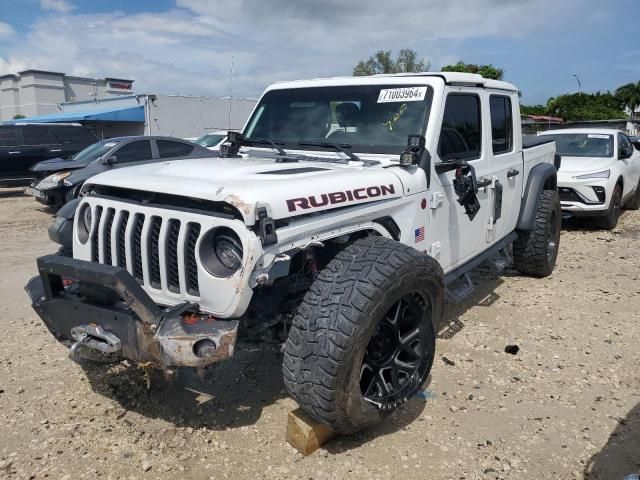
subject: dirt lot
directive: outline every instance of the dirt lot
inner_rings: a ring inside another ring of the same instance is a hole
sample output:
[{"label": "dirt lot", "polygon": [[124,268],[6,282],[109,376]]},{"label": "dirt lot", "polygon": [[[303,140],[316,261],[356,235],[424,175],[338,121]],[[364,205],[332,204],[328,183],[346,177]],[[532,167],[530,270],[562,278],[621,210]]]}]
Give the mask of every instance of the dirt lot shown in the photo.
[{"label": "dirt lot", "polygon": [[[582,224],[568,224],[563,232],[558,266],[552,277],[540,280],[520,277],[508,270],[500,278],[488,272],[475,274],[476,294],[461,306],[449,307],[431,378],[422,395],[396,411],[384,426],[354,437],[337,439],[306,459],[284,441],[287,414],[296,404],[285,395],[280,375],[280,354],[272,349],[255,347],[220,365],[206,381],[193,376],[181,376],[173,386],[156,381],[148,392],[142,370],[125,364],[110,368],[82,367],[68,359],[66,350],[53,339],[30,308],[23,286],[35,272],[35,257],[55,250],[45,233],[52,217],[20,192],[0,192],[0,383],[0,478],[70,479],[219,478],[421,478],[438,479],[513,478],[540,479],[591,478],[618,479],[640,469],[640,259],[640,212],[625,212],[617,231],[603,233]],[[505,353],[505,345],[519,345],[516,356]]]}]

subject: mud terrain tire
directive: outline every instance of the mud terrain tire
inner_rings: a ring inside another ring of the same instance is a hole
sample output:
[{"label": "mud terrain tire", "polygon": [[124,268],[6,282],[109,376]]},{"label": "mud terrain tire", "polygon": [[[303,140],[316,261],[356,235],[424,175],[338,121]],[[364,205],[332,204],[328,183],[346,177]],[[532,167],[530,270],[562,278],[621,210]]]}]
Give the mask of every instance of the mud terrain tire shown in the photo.
[{"label": "mud terrain tire", "polygon": [[537,277],[545,277],[551,274],[556,264],[560,237],[561,219],[561,207],[558,192],[554,190],[544,190],[539,198],[532,231],[518,233],[518,237],[513,246],[514,266],[521,274]]},{"label": "mud terrain tire", "polygon": [[[435,352],[435,335],[442,315],[444,284],[444,277],[441,267],[433,258],[399,242],[381,237],[371,237],[358,240],[340,252],[318,275],[297,311],[285,345],[283,367],[284,384],[288,392],[309,415],[337,432],[345,434],[353,433],[379,423],[389,412],[412,396],[421,386],[430,372]],[[403,366],[409,357],[416,366],[414,370],[400,371],[396,366],[401,359]],[[385,358],[394,365],[376,368]],[[411,357],[405,350],[411,337]],[[360,387],[366,375],[368,387]],[[395,393],[382,398],[390,390]],[[400,326],[395,332],[392,325]]]}]

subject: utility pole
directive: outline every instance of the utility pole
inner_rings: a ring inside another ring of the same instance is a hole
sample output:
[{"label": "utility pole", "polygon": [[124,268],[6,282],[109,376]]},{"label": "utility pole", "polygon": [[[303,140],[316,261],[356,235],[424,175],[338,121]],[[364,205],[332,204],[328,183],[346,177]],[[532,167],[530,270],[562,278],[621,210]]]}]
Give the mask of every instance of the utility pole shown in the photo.
[{"label": "utility pole", "polygon": [[572,75],[576,78],[578,84],[579,90],[579,94],[581,94],[582,93],[581,82],[578,75],[576,74]]},{"label": "utility pole", "polygon": [[232,54],[231,59],[230,72],[229,93],[229,100],[228,121],[228,129],[231,130],[231,122],[232,108],[233,76],[233,66],[234,58]]}]

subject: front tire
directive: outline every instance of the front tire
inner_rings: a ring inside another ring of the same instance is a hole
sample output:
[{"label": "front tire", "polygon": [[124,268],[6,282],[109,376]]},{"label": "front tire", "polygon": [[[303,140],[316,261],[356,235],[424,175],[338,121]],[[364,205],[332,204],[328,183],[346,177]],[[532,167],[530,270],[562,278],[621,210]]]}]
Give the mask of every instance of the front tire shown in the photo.
[{"label": "front tire", "polygon": [[434,358],[436,329],[442,316],[444,281],[442,269],[434,259],[398,242],[380,237],[371,237],[358,240],[340,252],[320,273],[307,293],[295,316],[285,347],[283,366],[284,383],[288,392],[310,416],[339,433],[349,434],[372,426],[382,421],[386,414],[412,396],[421,386],[429,374]]},{"label": "front tire", "polygon": [[554,190],[543,190],[538,202],[533,228],[530,232],[519,232],[518,237],[513,246],[514,266],[521,274],[537,277],[545,277],[551,274],[556,264],[560,237],[561,219],[561,207],[558,192]]},{"label": "front tire", "polygon": [[615,187],[611,198],[609,207],[605,215],[598,219],[598,225],[602,228],[608,230],[613,230],[617,225],[621,212],[622,186],[618,183]]}]

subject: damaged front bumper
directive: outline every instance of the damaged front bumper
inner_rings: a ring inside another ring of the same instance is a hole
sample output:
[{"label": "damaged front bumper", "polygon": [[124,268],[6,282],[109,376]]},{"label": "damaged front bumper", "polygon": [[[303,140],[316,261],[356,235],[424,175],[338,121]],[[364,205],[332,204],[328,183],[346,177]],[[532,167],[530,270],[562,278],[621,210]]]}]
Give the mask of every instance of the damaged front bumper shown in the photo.
[{"label": "damaged front bumper", "polygon": [[130,274],[122,268],[58,256],[50,255],[37,259],[39,276],[33,277],[25,287],[31,299],[33,308],[56,338],[71,347],[71,354],[80,354],[84,351],[124,358],[163,369],[174,367],[202,367],[232,356],[238,328],[238,320],[218,320],[207,314],[199,313],[197,305],[187,302],[171,308],[163,309],[157,306]]}]

